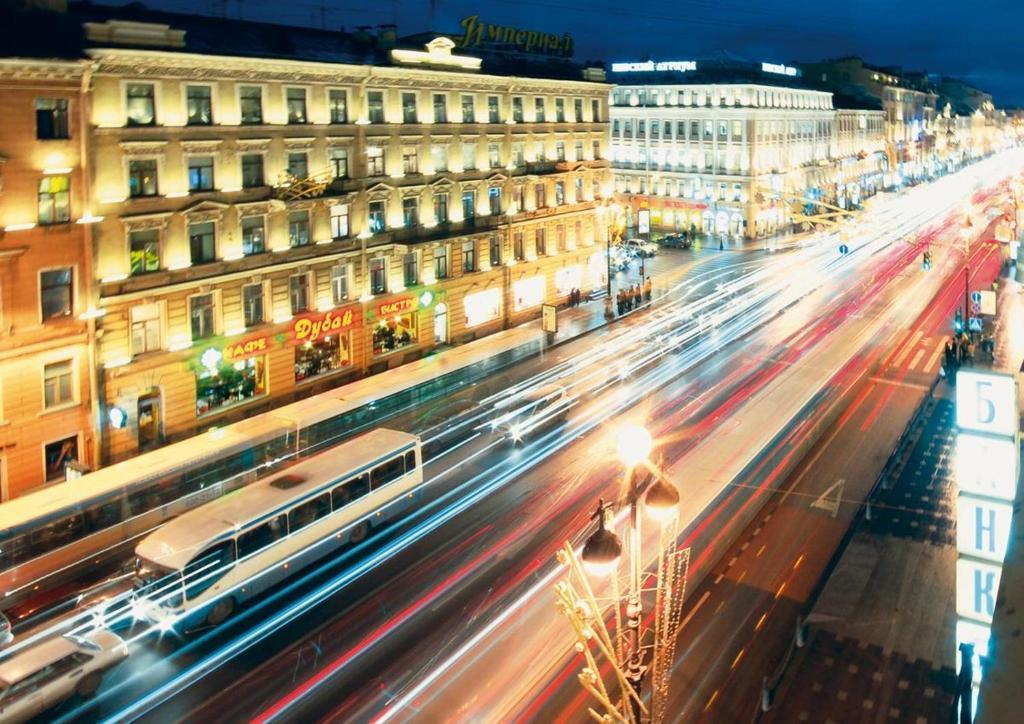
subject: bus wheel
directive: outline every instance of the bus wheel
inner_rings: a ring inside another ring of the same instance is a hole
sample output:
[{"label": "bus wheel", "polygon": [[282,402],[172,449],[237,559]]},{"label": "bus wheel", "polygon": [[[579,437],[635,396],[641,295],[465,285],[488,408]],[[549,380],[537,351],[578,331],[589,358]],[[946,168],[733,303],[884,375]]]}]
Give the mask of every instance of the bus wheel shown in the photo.
[{"label": "bus wheel", "polygon": [[83,699],[88,699],[93,697],[99,688],[102,682],[102,674],[98,672],[91,672],[78,682],[76,689],[76,693]]},{"label": "bus wheel", "polygon": [[235,607],[235,600],[231,597],[225,597],[216,602],[207,616],[207,623],[211,626],[217,626],[227,620],[233,614]]},{"label": "bus wheel", "polygon": [[366,521],[362,521],[352,528],[350,535],[350,543],[359,543],[366,539],[370,527]]}]

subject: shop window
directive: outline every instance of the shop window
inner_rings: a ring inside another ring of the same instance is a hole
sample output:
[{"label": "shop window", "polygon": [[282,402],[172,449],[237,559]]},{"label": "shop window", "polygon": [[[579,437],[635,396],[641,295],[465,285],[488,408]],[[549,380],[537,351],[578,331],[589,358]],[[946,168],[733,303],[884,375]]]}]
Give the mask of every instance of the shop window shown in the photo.
[{"label": "shop window", "polygon": [[286,101],[288,124],[303,124],[307,123],[306,91],[304,88],[286,88]]},{"label": "shop window", "polygon": [[463,302],[465,314],[465,327],[472,327],[496,320],[500,317],[501,309],[501,294],[500,289],[490,289],[479,292],[465,295]]},{"label": "shop window", "polygon": [[415,228],[419,223],[418,211],[419,207],[418,198],[414,197],[407,197],[402,199],[403,225],[406,228]]},{"label": "shop window", "polygon": [[373,351],[374,355],[386,354],[412,345],[416,343],[415,312],[381,320],[373,332]]},{"label": "shop window", "polygon": [[404,255],[403,260],[403,277],[405,286],[410,287],[419,284],[419,276],[418,253],[414,251]]},{"label": "shop window", "polygon": [[473,272],[477,270],[476,261],[476,250],[474,241],[465,241],[462,246],[463,273]]},{"label": "shop window", "polygon": [[383,233],[385,229],[386,202],[382,200],[368,202],[368,221],[369,231],[373,234]]},{"label": "shop window", "polygon": [[435,222],[439,224],[448,223],[449,219],[448,205],[449,197],[447,193],[434,193],[434,214]]},{"label": "shop window", "polygon": [[259,153],[252,154],[242,154],[241,159],[242,181],[243,188],[257,188],[265,185],[264,172],[264,162],[263,155]]},{"label": "shop window", "polygon": [[370,289],[372,295],[383,294],[387,292],[386,258],[380,257],[375,257],[370,259],[369,267],[370,269]]},{"label": "shop window", "polygon": [[292,247],[298,247],[310,244],[309,213],[307,210],[291,211],[288,216],[289,228],[289,245]]},{"label": "shop window", "polygon": [[66,175],[48,175],[40,179],[38,190],[38,224],[43,225],[66,223],[70,222],[70,177]]},{"label": "shop window", "polygon": [[162,346],[161,341],[161,321],[160,307],[158,303],[134,305],[131,309],[131,328],[132,354],[137,355],[160,350]]},{"label": "shop window", "polygon": [[242,234],[242,251],[245,256],[263,253],[266,251],[265,237],[265,220],[263,216],[252,216],[248,217],[243,217],[241,224]]},{"label": "shop window", "polygon": [[126,86],[126,120],[128,126],[151,126],[156,124],[155,103],[155,93],[153,84],[134,83]]},{"label": "shop window", "polygon": [[330,335],[314,342],[307,342],[295,348],[294,371],[296,383],[301,381],[350,367],[352,363],[351,354],[350,333],[342,333],[335,335]]},{"label": "shop window", "polygon": [[544,302],[545,288],[545,279],[542,275],[519,280],[513,284],[514,311],[518,311],[540,305]]},{"label": "shop window", "polygon": [[189,300],[191,337],[194,341],[210,337],[215,334],[215,305],[213,293],[191,296]]},{"label": "shop window", "polygon": [[433,98],[434,123],[447,123],[447,100],[445,94],[434,94]]},{"label": "shop window", "polygon": [[337,264],[331,268],[331,287],[333,304],[337,306],[343,303],[349,299],[349,266],[346,264]]},{"label": "shop window", "polygon": [[262,283],[255,283],[243,285],[242,290],[243,317],[245,327],[251,327],[265,323],[264,308],[264,287]]},{"label": "shop window", "polygon": [[40,273],[40,294],[42,321],[46,321],[70,316],[72,312],[73,284],[73,272],[71,267],[47,270]]},{"label": "shop window", "polygon": [[333,89],[329,91],[329,97],[328,101],[329,105],[330,122],[333,124],[342,124],[347,123],[347,93],[345,90]]},{"label": "shop window", "polygon": [[146,273],[158,271],[160,266],[159,231],[154,229],[135,231],[129,232],[129,250],[130,272],[133,276]]},{"label": "shop window", "polygon": [[68,100],[64,98],[37,98],[35,102],[36,114],[36,131],[38,140],[70,139],[69,124]]},{"label": "shop window", "polygon": [[335,147],[330,149],[329,162],[334,179],[347,178],[349,174],[348,165],[348,148],[343,148]]},{"label": "shop window", "polygon": [[187,100],[187,125],[212,125],[212,92],[210,86],[202,85],[189,85],[186,90]]},{"label": "shop window", "polygon": [[62,360],[62,361],[46,364],[43,371],[44,389],[44,408],[49,409],[65,405],[74,402],[75,398],[73,380],[72,360]]},{"label": "shop window", "polygon": [[289,295],[291,312],[293,315],[308,311],[309,307],[310,289],[310,282],[308,273],[289,276]]},{"label": "shop window", "polygon": [[377,124],[384,123],[384,100],[382,91],[368,91],[367,96],[368,120],[370,123]]},{"label": "shop window", "polygon": [[264,356],[259,356],[232,361],[220,360],[215,364],[211,363],[209,367],[203,366],[197,374],[197,395],[196,402],[197,416],[205,415],[227,406],[248,400],[266,394],[265,379],[266,373]]},{"label": "shop window", "polygon": [[349,206],[346,204],[337,204],[330,207],[330,221],[332,238],[337,239],[342,239],[348,237],[350,233],[349,218]]},{"label": "shop window", "polygon": [[67,465],[78,461],[78,436],[74,435],[69,437],[46,444],[44,448],[44,454],[46,469],[46,482],[52,482],[64,480],[66,476],[65,469]]},{"label": "shop window", "polygon": [[242,125],[263,124],[262,105],[262,88],[258,86],[241,86],[239,90],[239,98],[241,117]]},{"label": "shop window", "polygon": [[158,168],[156,159],[130,159],[129,164],[129,196],[134,197],[141,197],[154,196],[158,194]]},{"label": "shop window", "polygon": [[212,156],[193,156],[188,158],[188,183],[190,192],[209,191],[214,189],[214,160]]},{"label": "shop window", "polygon": [[215,261],[215,226],[214,222],[188,224],[191,264],[196,265]]}]

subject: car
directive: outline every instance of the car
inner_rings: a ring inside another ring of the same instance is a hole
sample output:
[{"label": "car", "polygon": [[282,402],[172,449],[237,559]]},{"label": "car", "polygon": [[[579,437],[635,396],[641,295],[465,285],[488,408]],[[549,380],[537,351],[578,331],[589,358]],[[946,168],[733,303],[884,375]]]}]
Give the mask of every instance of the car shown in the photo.
[{"label": "car", "polygon": [[10,622],[4,614],[0,611],[0,647],[6,646],[12,642],[14,638],[11,628]]},{"label": "car", "polygon": [[691,239],[680,234],[671,234],[665,236],[660,240],[660,244],[665,247],[687,249],[691,248],[693,243]]},{"label": "car", "polygon": [[64,635],[46,639],[0,662],[0,722],[21,722],[35,717],[77,695],[84,699],[92,697],[100,687],[104,673],[128,657],[127,645],[119,636],[109,631],[100,629],[83,636]]},{"label": "car", "polygon": [[632,250],[639,255],[647,257],[651,257],[655,255],[657,251],[657,245],[651,242],[636,238],[630,238],[620,243],[624,248]]},{"label": "car", "polygon": [[521,444],[533,433],[548,429],[564,422],[567,418],[570,405],[570,400],[566,389],[559,384],[545,384],[528,391],[524,394],[503,400],[495,406],[497,414],[491,424],[493,429],[508,437],[514,445]]}]

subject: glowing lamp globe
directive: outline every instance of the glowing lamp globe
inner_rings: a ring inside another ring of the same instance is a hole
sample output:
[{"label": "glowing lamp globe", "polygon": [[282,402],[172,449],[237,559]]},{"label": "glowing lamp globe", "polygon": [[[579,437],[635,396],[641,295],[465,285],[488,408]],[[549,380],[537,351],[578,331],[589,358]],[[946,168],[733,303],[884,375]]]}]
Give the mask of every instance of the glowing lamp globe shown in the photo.
[{"label": "glowing lamp globe", "polygon": [[617,535],[613,532],[601,527],[588,538],[584,546],[581,557],[585,569],[592,575],[603,577],[608,575],[616,569],[622,553],[622,544]]},{"label": "glowing lamp globe", "polygon": [[643,426],[634,424],[627,424],[618,429],[617,444],[618,454],[623,463],[628,467],[632,467],[646,459],[651,451],[653,445],[651,435]]},{"label": "glowing lamp globe", "polygon": [[648,488],[645,499],[645,509],[648,515],[659,523],[663,524],[671,520],[677,515],[680,498],[678,490],[663,478],[659,476],[654,483]]}]

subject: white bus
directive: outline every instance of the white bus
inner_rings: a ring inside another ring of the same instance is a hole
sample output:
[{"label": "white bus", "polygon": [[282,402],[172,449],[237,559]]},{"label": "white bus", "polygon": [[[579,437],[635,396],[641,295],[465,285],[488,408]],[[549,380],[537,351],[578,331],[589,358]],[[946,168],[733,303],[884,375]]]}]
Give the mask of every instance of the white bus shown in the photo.
[{"label": "white bus", "polygon": [[136,572],[133,608],[136,614],[168,628],[179,624],[186,630],[202,622],[215,626],[231,616],[237,606],[346,543],[363,541],[372,527],[398,516],[412,505],[423,476],[419,437],[387,429],[377,429],[293,466],[287,470],[183,514],[141,540],[136,549]]}]

